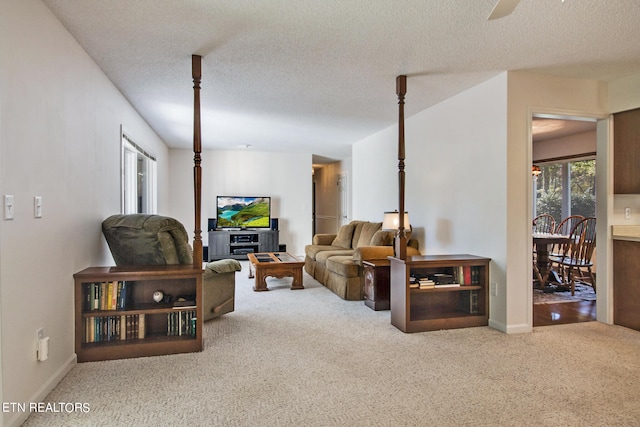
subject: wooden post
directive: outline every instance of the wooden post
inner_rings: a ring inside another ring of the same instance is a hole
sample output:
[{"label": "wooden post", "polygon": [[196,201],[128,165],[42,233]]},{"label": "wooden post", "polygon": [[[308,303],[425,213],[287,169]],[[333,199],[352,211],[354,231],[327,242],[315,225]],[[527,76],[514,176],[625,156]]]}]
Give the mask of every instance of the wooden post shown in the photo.
[{"label": "wooden post", "polygon": [[403,260],[406,260],[407,242],[405,231],[404,217],[405,207],[404,203],[405,195],[405,146],[404,123],[404,99],[406,92],[406,75],[401,75],[396,77],[396,92],[398,97],[399,113],[399,128],[398,151],[398,162],[399,194],[399,224],[397,234],[395,241],[395,256]]},{"label": "wooden post", "polygon": [[193,266],[197,269],[202,269],[203,255],[203,247],[201,233],[201,138],[200,105],[201,58],[199,55],[192,55],[192,74],[194,85],[194,134],[193,139],[194,161],[194,202],[195,222],[193,248]]}]

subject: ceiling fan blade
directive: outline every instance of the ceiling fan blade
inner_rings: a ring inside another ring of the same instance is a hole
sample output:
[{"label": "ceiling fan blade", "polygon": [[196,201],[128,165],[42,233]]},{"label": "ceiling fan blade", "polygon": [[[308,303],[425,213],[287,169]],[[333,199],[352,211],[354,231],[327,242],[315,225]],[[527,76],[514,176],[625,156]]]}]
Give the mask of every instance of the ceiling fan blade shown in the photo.
[{"label": "ceiling fan blade", "polygon": [[513,12],[517,5],[519,4],[520,0],[498,0],[492,11],[487,19],[489,20],[498,19],[506,16]]}]

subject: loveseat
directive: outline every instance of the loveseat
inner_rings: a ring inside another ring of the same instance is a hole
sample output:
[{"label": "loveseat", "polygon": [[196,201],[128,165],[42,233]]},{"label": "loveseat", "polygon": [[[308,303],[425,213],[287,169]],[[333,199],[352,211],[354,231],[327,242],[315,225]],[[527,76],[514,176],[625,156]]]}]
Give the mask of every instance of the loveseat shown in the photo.
[{"label": "loveseat", "polygon": [[[305,271],[336,294],[346,300],[361,300],[364,296],[364,275],[362,261],[384,259],[394,255],[394,235],[392,231],[381,230],[382,222],[375,223],[362,221],[353,221],[341,227],[337,234],[317,234],[313,237],[312,244],[305,246]],[[409,239],[407,251],[407,255],[420,255],[417,241]]]}]

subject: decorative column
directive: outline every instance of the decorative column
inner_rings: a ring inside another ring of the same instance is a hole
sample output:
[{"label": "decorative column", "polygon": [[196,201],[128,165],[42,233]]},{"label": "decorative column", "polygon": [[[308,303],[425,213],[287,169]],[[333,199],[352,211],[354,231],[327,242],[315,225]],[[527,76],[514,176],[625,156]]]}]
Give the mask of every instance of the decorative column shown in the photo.
[{"label": "decorative column", "polygon": [[201,136],[200,107],[201,57],[198,55],[192,55],[192,74],[194,85],[194,134],[193,139],[194,161],[194,201],[195,223],[193,247],[193,266],[197,269],[202,269],[203,255],[203,247],[201,233]]},{"label": "decorative column", "polygon": [[407,240],[405,232],[404,216],[405,208],[405,169],[405,146],[404,123],[404,99],[406,92],[406,75],[401,75],[396,77],[396,92],[398,97],[399,113],[399,128],[398,151],[398,168],[399,190],[399,221],[397,233],[395,241],[395,257],[406,260],[407,244]]}]

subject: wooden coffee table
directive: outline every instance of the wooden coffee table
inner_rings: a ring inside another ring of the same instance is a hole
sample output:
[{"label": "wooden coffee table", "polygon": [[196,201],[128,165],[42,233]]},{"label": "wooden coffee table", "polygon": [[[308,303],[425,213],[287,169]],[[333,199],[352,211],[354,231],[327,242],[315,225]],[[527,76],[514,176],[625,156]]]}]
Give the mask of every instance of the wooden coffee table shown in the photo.
[{"label": "wooden coffee table", "polygon": [[304,289],[302,269],[304,265],[304,261],[288,253],[280,252],[267,252],[265,253],[251,253],[247,254],[250,263],[249,278],[255,277],[254,291],[268,291],[266,280],[267,277],[274,277],[278,278],[289,277],[293,278],[291,289]]}]

